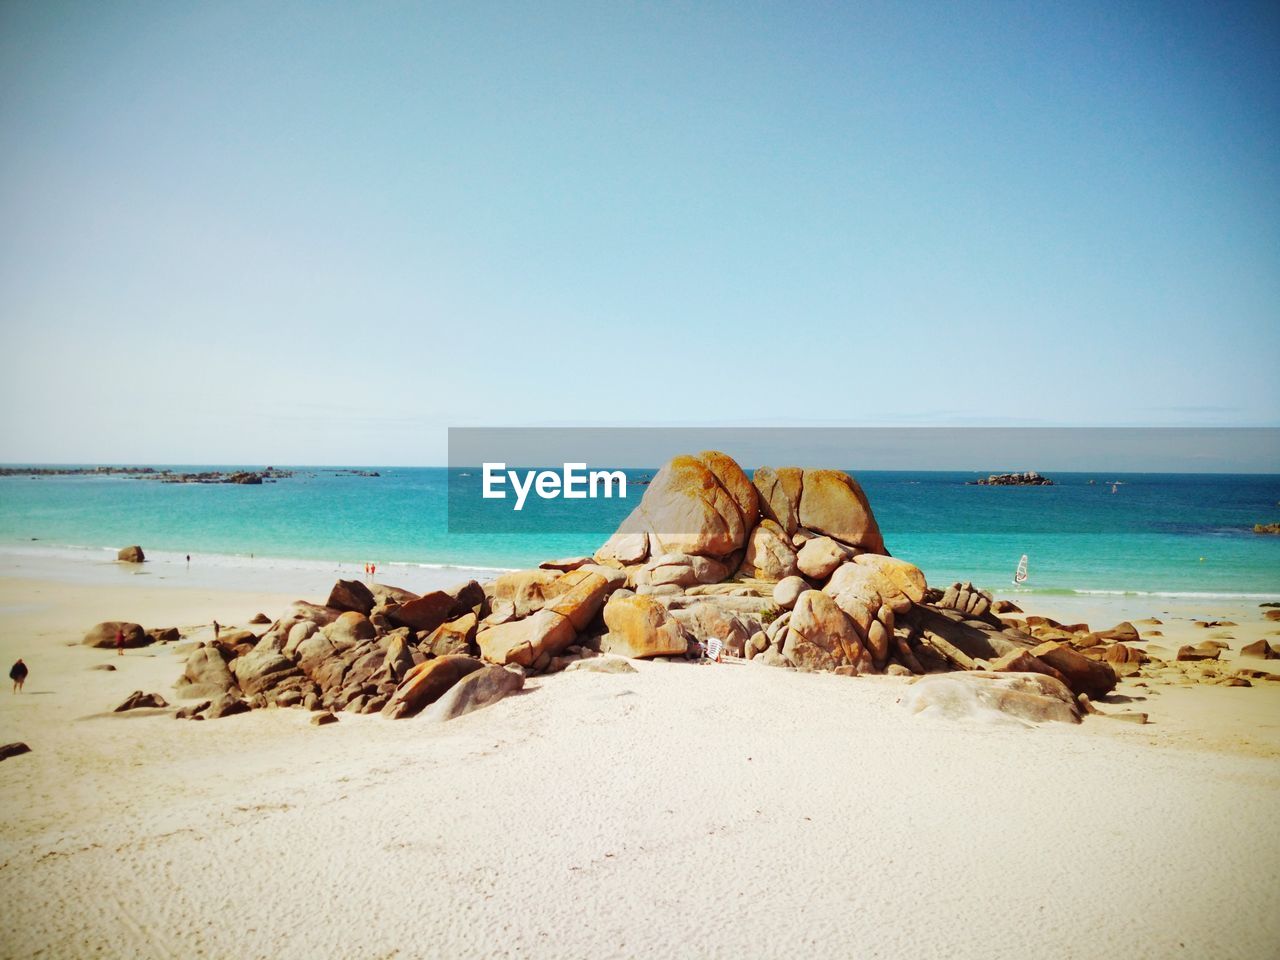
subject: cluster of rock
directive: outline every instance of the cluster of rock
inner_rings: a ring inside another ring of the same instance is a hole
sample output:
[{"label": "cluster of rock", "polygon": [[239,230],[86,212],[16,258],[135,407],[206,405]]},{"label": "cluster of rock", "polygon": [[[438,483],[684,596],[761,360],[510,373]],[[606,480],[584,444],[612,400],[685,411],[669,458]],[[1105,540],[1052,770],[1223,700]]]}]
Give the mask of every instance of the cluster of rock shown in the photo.
[{"label": "cluster of rock", "polygon": [[129,476],[155,474],[162,472],[153,467],[99,466],[95,467],[0,467],[0,477],[25,476],[80,476],[84,475]]},{"label": "cluster of rock", "polygon": [[1114,671],[1072,651],[1029,654],[1041,641],[1011,632],[990,613],[990,598],[966,585],[932,596],[919,568],[889,555],[867,498],[855,480],[840,471],[762,467],[750,478],[726,454],[706,452],[673,459],[657,474],[634,512],[593,556],[549,561],[537,568],[504,574],[485,586],[473,583],[421,597],[391,588],[340,581],[323,607],[299,602],[252,645],[228,639],[193,651],[181,695],[234,697],[251,707],[269,704],[409,716],[439,700],[458,683],[496,691],[475,698],[486,702],[530,673],[556,672],[609,653],[628,658],[697,657],[713,638],[720,641],[726,655],[775,666],[853,675],[885,672],[907,674],[986,668],[1005,657],[1005,672],[1032,672],[1066,684],[1069,699],[1080,693],[1099,697],[1116,685]]},{"label": "cluster of rock", "polygon": [[169,483],[227,483],[255,485],[293,476],[293,472],[269,467],[259,471],[211,471],[187,473],[152,467],[99,466],[88,468],[9,467],[0,468],[0,477],[17,476],[79,476],[83,475],[122,476],[134,479],[146,479]]},{"label": "cluster of rock", "polygon": [[167,483],[222,484],[260,485],[266,482],[274,482],[278,479],[293,477],[292,471],[281,470],[271,467],[261,471],[209,471],[193,473],[175,473],[167,470],[147,473],[137,479],[152,479]]},{"label": "cluster of rock", "polygon": [[[1128,644],[1138,636],[1130,624],[1098,634],[1035,617],[1015,618],[1017,610],[967,583],[931,591],[918,567],[889,555],[867,498],[856,481],[840,471],[760,467],[750,479],[731,457],[712,451],[673,459],[656,475],[636,509],[594,555],[547,561],[537,567],[421,595],[392,587],[339,580],[323,606],[299,601],[261,632],[233,631],[191,650],[177,696],[198,701],[178,714],[201,720],[268,706],[303,708],[327,715],[339,711],[447,719],[519,691],[528,673],[629,669],[624,658],[699,658],[714,638],[727,656],[765,665],[852,675],[883,673],[918,676],[965,671],[968,690],[1027,720],[1077,720],[1124,675],[1143,670],[1153,658]],[[125,626],[127,646],[150,641],[138,624],[101,624],[85,641],[109,646],[117,626]],[[931,682],[915,695],[919,705],[955,696],[955,687]]]},{"label": "cluster of rock", "polygon": [[[1117,676],[1132,679],[1135,686],[1212,684],[1241,687],[1251,686],[1253,680],[1280,680],[1280,675],[1247,668],[1230,668],[1219,662],[1221,654],[1230,648],[1226,642],[1214,639],[1179,647],[1175,652],[1147,642],[1162,635],[1158,629],[1149,631],[1145,641],[1133,623],[1125,621],[1108,630],[1092,631],[1087,623],[1064,624],[1042,616],[1018,616],[1021,612],[1013,605],[997,600],[994,609],[1008,630],[1029,635],[1044,644],[1030,652],[1053,664],[1054,656],[1043,656],[1043,649],[1052,643],[1060,649],[1067,648],[1094,662],[1107,665]],[[1241,650],[1244,655],[1266,656],[1257,643]],[[1152,619],[1142,622],[1158,628],[1161,621]],[[1146,641],[1145,648],[1135,645]]]},{"label": "cluster of rock", "polygon": [[1254,525],[1253,532],[1257,534],[1280,535],[1280,523],[1269,523],[1265,524],[1259,523]]},{"label": "cluster of rock", "polygon": [[1034,471],[1029,471],[1018,473],[991,474],[986,478],[970,481],[966,483],[977,485],[998,485],[1002,486],[1019,485],[1053,485],[1054,481]]}]

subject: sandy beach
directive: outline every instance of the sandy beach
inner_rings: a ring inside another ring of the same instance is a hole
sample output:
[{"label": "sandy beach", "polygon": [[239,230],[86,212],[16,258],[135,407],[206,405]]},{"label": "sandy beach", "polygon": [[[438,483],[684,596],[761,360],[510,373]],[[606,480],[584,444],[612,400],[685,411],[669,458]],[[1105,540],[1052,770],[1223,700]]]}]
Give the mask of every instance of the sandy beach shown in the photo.
[{"label": "sandy beach", "polygon": [[[1280,865],[1274,798],[1280,785],[1280,682],[1243,688],[1121,685],[1103,710],[1145,710],[1152,722],[1141,726],[1093,717],[1080,726],[998,724],[913,717],[901,704],[905,679],[807,674],[758,666],[635,662],[635,674],[569,673],[531,678],[522,694],[445,724],[342,714],[339,724],[316,729],[302,710],[264,710],[204,723],[174,722],[170,711],[109,712],[133,689],[171,695],[183,658],[165,646],[115,653],[79,645],[86,627],[122,616],[199,635],[210,620],[239,625],[260,610],[273,617],[293,596],[155,585],[117,586],[10,577],[0,580],[0,655],[32,666],[25,694],[0,697],[0,739],[26,741],[33,751],[0,765],[0,893],[10,907],[3,952],[9,956],[308,957],[519,956],[1098,956],[1274,957],[1280,932],[1271,903]],[[1233,648],[1280,629],[1256,605],[1218,602],[1205,615],[1232,617]],[[1163,607],[1162,645],[1203,638],[1205,629]],[[1132,615],[1121,603],[1098,602],[1097,615]]]}]

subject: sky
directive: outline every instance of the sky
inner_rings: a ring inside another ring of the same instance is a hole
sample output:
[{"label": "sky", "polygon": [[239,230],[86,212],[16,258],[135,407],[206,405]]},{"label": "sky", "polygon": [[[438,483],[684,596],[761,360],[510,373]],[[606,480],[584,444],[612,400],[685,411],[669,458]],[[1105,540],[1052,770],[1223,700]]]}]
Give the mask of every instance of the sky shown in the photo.
[{"label": "sky", "polygon": [[1273,3],[532,3],[0,3],[0,462],[444,463],[448,427],[557,425],[910,426],[986,425],[1280,426],[1280,7]]}]

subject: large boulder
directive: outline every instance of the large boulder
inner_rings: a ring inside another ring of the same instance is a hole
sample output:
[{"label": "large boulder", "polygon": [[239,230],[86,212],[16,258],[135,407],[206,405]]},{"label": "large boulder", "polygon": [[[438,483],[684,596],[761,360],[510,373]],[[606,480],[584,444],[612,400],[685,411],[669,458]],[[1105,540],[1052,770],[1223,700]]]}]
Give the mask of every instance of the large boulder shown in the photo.
[{"label": "large boulder", "polygon": [[628,566],[642,562],[651,555],[677,553],[716,558],[723,561],[738,560],[758,517],[758,492],[734,460],[714,450],[696,455],[675,457],[660,469],[639,503],[617,531],[595,555],[598,561]]},{"label": "large boulder", "polygon": [[490,585],[489,602],[496,608],[510,604],[514,618],[524,618],[542,609],[546,601],[548,591],[564,574],[559,570],[538,568],[527,570],[520,570],[502,574]]},{"label": "large boulder", "polygon": [[805,541],[796,555],[796,565],[800,573],[811,580],[817,582],[826,581],[837,568],[850,559],[851,552],[849,548],[826,536],[818,536]]},{"label": "large boulder", "polygon": [[789,536],[777,522],[764,518],[755,528],[749,537],[741,571],[746,575],[769,581],[780,581],[797,573],[797,556]]},{"label": "large boulder", "polygon": [[447,656],[426,661],[410,670],[382,711],[383,715],[393,719],[413,716],[440,698],[455,684],[466,675],[483,668],[484,664],[479,660],[464,656]]},{"label": "large boulder", "polygon": [[783,579],[776,584],[772,592],[772,599],[783,611],[792,609],[802,593],[810,587],[801,576],[791,576]]},{"label": "large boulder", "polygon": [[604,619],[609,632],[601,639],[601,651],[626,657],[639,658],[685,654],[689,646],[684,630],[661,603],[649,596],[614,594],[604,606]]},{"label": "large boulder", "polygon": [[476,640],[483,659],[498,664],[514,663],[528,667],[544,653],[553,656],[572,644],[577,634],[570,619],[550,609],[543,609],[526,618],[488,626],[477,631]]},{"label": "large boulder", "polygon": [[145,562],[145,554],[141,547],[137,545],[133,545],[122,548],[118,551],[117,558],[118,561],[137,563]]},{"label": "large boulder", "polygon": [[496,665],[487,665],[464,676],[424,711],[423,718],[429,721],[447,721],[492,704],[521,689],[524,683],[524,673]]},{"label": "large boulder", "polygon": [[116,634],[118,630],[123,632],[124,646],[129,647],[142,647],[154,641],[138,623],[119,621],[108,621],[97,624],[85,634],[82,644],[100,648],[113,648],[116,644]]},{"label": "large boulder", "polygon": [[421,647],[425,653],[437,656],[470,654],[476,638],[478,619],[474,613],[469,612],[461,617],[443,624],[437,628],[422,642]]},{"label": "large boulder", "polygon": [[353,611],[368,616],[372,611],[375,604],[375,598],[368,586],[357,580],[344,580],[340,579],[334,585],[326,603],[327,607],[340,611]]},{"label": "large boulder", "polygon": [[804,470],[798,520],[802,526],[868,552],[881,554],[885,552],[884,542],[868,501],[859,484],[846,473],[836,470]]},{"label": "large boulder", "polygon": [[721,640],[724,646],[724,652],[731,656],[744,656],[746,643],[752,634],[760,630],[762,626],[758,618],[736,610],[717,597],[708,597],[679,608],[668,607],[669,615],[683,626],[687,634],[699,641],[706,642],[713,638]]},{"label": "large boulder", "polygon": [[575,632],[582,632],[599,612],[607,597],[617,587],[617,582],[586,569],[577,569],[565,573],[545,592],[547,596],[544,608],[566,618],[571,624]]},{"label": "large boulder", "polygon": [[830,596],[815,590],[807,590],[798,598],[788,625],[782,653],[792,664],[807,669],[831,671],[839,667],[850,667],[861,673],[874,671],[874,667],[856,627]]},{"label": "large boulder", "polygon": [[761,467],[754,470],[753,481],[759,495],[759,509],[763,517],[774,522],[789,538],[796,533],[799,527],[799,511],[804,471],[796,467],[785,467],[779,468]]},{"label": "large boulder", "polygon": [[365,614],[361,612],[348,610],[337,617],[334,621],[323,628],[323,633],[337,646],[360,642],[374,638],[376,634],[375,627]]},{"label": "large boulder", "polygon": [[[273,623],[263,638],[275,641],[278,637],[294,648],[305,638],[316,630],[334,621],[340,614],[338,610],[304,601],[295,601],[281,618]],[[295,626],[306,623],[310,626],[295,633]]]},{"label": "large boulder", "polygon": [[916,680],[901,700],[912,713],[954,719],[974,719],[986,721],[1008,717],[1016,722],[1035,723],[1052,721],[1078,723],[1081,718],[1080,708],[1070,689],[1052,677],[1037,673],[1007,673],[960,672],[932,675]]},{"label": "large boulder", "polygon": [[925,576],[919,568],[909,562],[883,555],[865,552],[854,559],[855,564],[875,570],[893,589],[885,592],[885,598],[898,613],[904,612],[912,604],[922,603],[927,587]]},{"label": "large boulder", "polygon": [[678,553],[667,553],[651,559],[633,573],[634,581],[638,589],[669,586],[688,587],[703,584],[717,583],[725,579],[730,572],[726,564],[712,558]]},{"label": "large boulder", "polygon": [[396,626],[405,626],[414,630],[431,631],[453,617],[458,606],[456,598],[447,592],[438,590],[429,592],[415,599],[402,604],[395,608],[388,608],[387,618]]},{"label": "large boulder", "polygon": [[192,651],[187,659],[183,674],[176,686],[177,696],[184,698],[202,699],[219,696],[235,686],[235,679],[232,675],[220,650],[212,645],[201,645]]},{"label": "large boulder", "polygon": [[242,692],[249,697],[269,689],[287,677],[298,675],[299,671],[293,660],[283,654],[284,640],[279,638],[269,640],[264,638],[247,654],[232,661],[230,667]]},{"label": "large boulder", "polygon": [[1109,664],[1090,659],[1062,642],[1049,641],[1030,649],[1031,655],[1049,665],[1065,678],[1072,691],[1077,694],[1085,694],[1092,700],[1098,700],[1110,693],[1118,683],[1117,674]]}]

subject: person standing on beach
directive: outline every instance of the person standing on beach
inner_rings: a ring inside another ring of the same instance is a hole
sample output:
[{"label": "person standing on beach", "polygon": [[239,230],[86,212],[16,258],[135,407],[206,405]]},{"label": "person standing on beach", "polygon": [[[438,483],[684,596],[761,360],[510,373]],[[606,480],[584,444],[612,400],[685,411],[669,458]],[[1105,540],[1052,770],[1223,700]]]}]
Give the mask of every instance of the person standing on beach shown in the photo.
[{"label": "person standing on beach", "polygon": [[214,636],[214,641],[217,642],[219,638],[220,628],[220,624],[215,620],[212,624]]},{"label": "person standing on beach", "polygon": [[9,675],[13,683],[13,693],[21,692],[24,683],[29,671],[23,660],[20,657],[11,668]]},{"label": "person standing on beach", "polygon": [[123,656],[125,641],[124,633],[122,628],[118,627],[115,634],[115,646],[118,656]]}]

